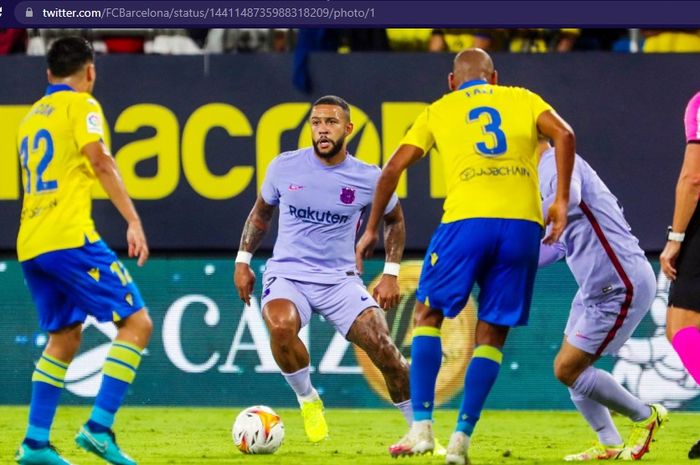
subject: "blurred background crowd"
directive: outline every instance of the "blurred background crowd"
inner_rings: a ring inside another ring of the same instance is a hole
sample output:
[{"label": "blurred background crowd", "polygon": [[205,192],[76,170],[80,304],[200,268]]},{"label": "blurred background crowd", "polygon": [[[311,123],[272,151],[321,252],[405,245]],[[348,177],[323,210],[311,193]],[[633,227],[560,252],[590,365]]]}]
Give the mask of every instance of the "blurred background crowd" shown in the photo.
[{"label": "blurred background crowd", "polygon": [[538,28],[510,29],[430,29],[391,28],[383,29],[0,29],[0,55],[15,54],[43,55],[51,41],[63,35],[81,35],[91,40],[97,53],[197,54],[270,52],[275,53],[321,51],[344,53],[382,51],[437,52],[455,52],[468,47],[480,47],[491,52],[536,53],[554,52],[607,51],[626,53],[681,52],[700,52],[700,29],[653,30],[647,29],[545,29]]}]

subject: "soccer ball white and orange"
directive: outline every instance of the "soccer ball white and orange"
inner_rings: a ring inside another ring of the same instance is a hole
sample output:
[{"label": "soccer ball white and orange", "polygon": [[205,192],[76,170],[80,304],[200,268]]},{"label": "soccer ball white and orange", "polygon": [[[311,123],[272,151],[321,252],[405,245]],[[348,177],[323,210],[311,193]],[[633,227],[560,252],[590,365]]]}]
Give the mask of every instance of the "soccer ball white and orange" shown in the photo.
[{"label": "soccer ball white and orange", "polygon": [[284,436],[284,426],[280,417],[269,407],[261,405],[257,405],[245,409],[239,413],[233,425],[232,432],[233,441],[237,448],[244,454],[271,454],[277,451],[283,442]]}]

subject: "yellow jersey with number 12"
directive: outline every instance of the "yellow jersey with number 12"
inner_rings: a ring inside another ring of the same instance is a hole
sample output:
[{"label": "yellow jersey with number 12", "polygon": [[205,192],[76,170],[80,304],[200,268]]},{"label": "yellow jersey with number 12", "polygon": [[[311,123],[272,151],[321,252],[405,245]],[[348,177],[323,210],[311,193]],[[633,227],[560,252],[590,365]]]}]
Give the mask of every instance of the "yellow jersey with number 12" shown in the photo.
[{"label": "yellow jersey with number 12", "polygon": [[401,142],[421,148],[425,154],[435,145],[442,162],[447,191],[442,222],[447,223],[469,218],[496,218],[529,220],[543,225],[537,169],[537,154],[538,132],[536,123],[539,116],[551,108],[542,98],[530,91],[522,88],[492,85],[482,80],[469,81],[430,105],[421,113]]},{"label": "yellow jersey with number 12", "polygon": [[104,117],[100,105],[91,95],[74,91],[69,85],[49,85],[45,96],[35,103],[20,124],[18,142],[24,192],[20,227],[17,240],[17,253],[20,261],[26,261],[46,252],[84,246],[86,239],[93,242],[99,239],[91,215],[91,190],[95,177],[89,161],[81,151],[88,143],[102,140],[104,133],[103,125]]}]

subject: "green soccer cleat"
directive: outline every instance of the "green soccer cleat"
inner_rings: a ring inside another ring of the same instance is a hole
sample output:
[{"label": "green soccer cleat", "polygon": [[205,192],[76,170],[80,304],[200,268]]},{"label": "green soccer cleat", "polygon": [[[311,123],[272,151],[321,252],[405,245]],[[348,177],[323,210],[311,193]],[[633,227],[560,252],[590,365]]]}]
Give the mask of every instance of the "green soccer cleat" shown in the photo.
[{"label": "green soccer cleat", "polygon": [[622,460],[640,460],[648,451],[656,433],[668,420],[668,414],[667,409],[660,404],[651,404],[652,415],[645,420],[633,424],[632,431],[624,449],[618,458]]},{"label": "green soccer cleat", "polygon": [[324,406],[322,400],[316,395],[316,400],[302,401],[301,404],[301,410],[306,434],[310,442],[317,443],[327,438],[328,434],[328,429],[324,414]]},{"label": "green soccer cleat", "polygon": [[595,445],[579,453],[568,455],[564,457],[564,461],[580,461],[603,460],[614,460],[618,458],[623,451],[624,447],[624,444],[616,445],[604,445],[600,443],[596,443]]},{"label": "green soccer cleat", "polygon": [[71,465],[71,463],[64,459],[52,445],[38,449],[33,449],[24,444],[22,444],[15,455],[16,462],[23,465]]},{"label": "green soccer cleat", "polygon": [[110,430],[102,433],[95,433],[91,431],[87,425],[83,425],[75,438],[77,445],[85,450],[94,454],[114,465],[138,465],[135,461],[121,450],[117,445],[114,433]]}]

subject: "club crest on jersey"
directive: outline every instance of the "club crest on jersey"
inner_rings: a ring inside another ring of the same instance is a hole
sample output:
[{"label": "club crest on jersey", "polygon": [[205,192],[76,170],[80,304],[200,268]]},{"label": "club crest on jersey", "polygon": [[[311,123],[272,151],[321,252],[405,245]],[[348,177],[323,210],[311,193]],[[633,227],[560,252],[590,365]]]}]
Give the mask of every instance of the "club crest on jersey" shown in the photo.
[{"label": "club crest on jersey", "polygon": [[355,198],[355,189],[354,189],[347,187],[343,187],[342,189],[341,187],[340,200],[345,204],[351,204],[354,202]]}]

